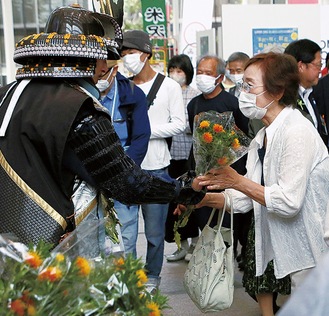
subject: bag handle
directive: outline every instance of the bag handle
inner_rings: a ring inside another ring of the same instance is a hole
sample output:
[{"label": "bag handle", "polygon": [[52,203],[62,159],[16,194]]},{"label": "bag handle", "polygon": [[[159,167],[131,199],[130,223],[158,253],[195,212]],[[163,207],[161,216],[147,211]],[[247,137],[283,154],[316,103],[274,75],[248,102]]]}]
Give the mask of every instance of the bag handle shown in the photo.
[{"label": "bag handle", "polygon": [[[228,193],[222,192],[222,193],[224,196],[224,205],[222,210],[219,210],[217,225],[219,230],[222,226],[223,221],[227,206],[229,205],[230,207],[230,226],[232,237],[232,241],[233,239],[233,211],[232,206],[231,197]],[[209,217],[207,224],[209,226],[212,219],[217,209],[213,207],[211,215]],[[230,200],[229,204],[228,201],[228,200]]]}]

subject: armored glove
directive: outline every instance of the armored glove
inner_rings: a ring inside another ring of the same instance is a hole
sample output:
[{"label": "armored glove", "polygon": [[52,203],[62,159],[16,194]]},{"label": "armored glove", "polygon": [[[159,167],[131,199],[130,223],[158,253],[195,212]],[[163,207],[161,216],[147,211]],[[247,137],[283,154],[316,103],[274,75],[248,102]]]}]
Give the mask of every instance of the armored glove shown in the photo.
[{"label": "armored glove", "polygon": [[189,205],[195,205],[199,203],[204,197],[206,193],[206,189],[204,189],[200,191],[196,191],[192,188],[192,184],[193,180],[196,176],[196,175],[195,171],[191,170],[182,175],[178,178],[177,179],[181,187],[178,197],[175,198],[174,202],[178,204]]}]

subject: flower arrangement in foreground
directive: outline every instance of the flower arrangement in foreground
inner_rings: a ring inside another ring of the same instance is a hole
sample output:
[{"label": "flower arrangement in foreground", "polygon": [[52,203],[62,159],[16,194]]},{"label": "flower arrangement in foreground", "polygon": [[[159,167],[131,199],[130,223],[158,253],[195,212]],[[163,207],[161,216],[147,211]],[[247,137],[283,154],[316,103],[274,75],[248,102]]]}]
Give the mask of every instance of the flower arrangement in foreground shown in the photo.
[{"label": "flower arrangement in foreground", "polygon": [[160,316],[162,309],[167,308],[167,298],[158,292],[152,296],[144,289],[147,278],[141,261],[129,255],[127,258],[110,256],[98,261],[91,261],[79,256],[73,260],[61,253],[50,252],[51,246],[42,242],[35,246],[27,247],[20,243],[12,242],[0,235],[0,295],[1,299],[0,308],[0,315],[37,316],[53,315],[58,316],[73,315],[139,315]]},{"label": "flower arrangement in foreground", "polygon": [[[194,120],[193,143],[193,152],[196,165],[195,171],[197,175],[203,175],[213,169],[221,168],[230,165],[235,162],[247,153],[250,142],[250,139],[236,126],[232,112],[226,112],[220,113],[213,111],[209,111],[197,114]],[[180,234],[178,233],[178,229],[185,226],[193,209],[192,207],[188,207],[187,211],[180,215],[174,226],[175,241],[180,249]]]}]

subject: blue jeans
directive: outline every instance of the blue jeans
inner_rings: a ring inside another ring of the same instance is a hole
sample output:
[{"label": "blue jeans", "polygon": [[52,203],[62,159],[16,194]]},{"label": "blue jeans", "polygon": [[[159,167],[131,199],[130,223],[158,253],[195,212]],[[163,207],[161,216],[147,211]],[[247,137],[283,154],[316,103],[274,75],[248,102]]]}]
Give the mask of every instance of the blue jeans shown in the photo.
[{"label": "blue jeans", "polygon": [[[147,241],[146,266],[145,267],[149,279],[159,279],[159,276],[162,269],[164,253],[164,248],[165,226],[168,210],[169,204],[145,204],[141,206],[144,221],[145,229],[145,234]],[[150,171],[151,175],[162,177],[160,176],[168,174],[167,168],[163,169]]]},{"label": "blue jeans", "polygon": [[121,232],[124,246],[126,254],[131,253],[135,259],[137,255],[136,250],[136,246],[138,234],[138,214],[139,206],[135,205],[128,206],[121,203],[117,201],[114,201],[114,207],[117,213],[118,218],[121,224]]}]

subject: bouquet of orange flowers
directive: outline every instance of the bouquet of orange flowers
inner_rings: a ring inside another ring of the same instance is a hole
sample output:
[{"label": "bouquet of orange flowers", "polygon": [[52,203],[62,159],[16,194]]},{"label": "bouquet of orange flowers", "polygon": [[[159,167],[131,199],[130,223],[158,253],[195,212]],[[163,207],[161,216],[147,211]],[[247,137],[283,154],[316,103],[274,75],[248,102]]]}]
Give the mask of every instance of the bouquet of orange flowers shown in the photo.
[{"label": "bouquet of orange flowers", "polygon": [[228,112],[220,113],[212,111],[208,112],[203,112],[195,116],[193,138],[193,144],[194,156],[196,164],[196,174],[201,175],[206,174],[209,170],[219,168],[230,165],[246,154],[251,140],[236,126],[232,112]]},{"label": "bouquet of orange flowers", "polygon": [[35,246],[31,245],[28,247],[21,243],[13,241],[0,235],[0,316],[42,316],[49,315],[58,316],[127,315],[137,315],[160,316],[163,309],[167,307],[167,298],[158,292],[152,296],[146,291],[145,284],[147,277],[142,262],[135,259],[130,255],[126,257],[111,255],[105,258],[92,260],[79,256],[72,258],[65,253],[50,251],[51,245],[41,242]]},{"label": "bouquet of orange flowers", "polygon": [[[238,160],[247,153],[251,139],[243,133],[236,125],[232,112],[226,112],[220,113],[213,111],[209,111],[197,114],[194,120],[193,143],[193,152],[196,165],[195,170],[197,175],[203,175],[213,169],[221,168],[232,164]],[[178,233],[178,229],[186,225],[193,208],[188,207],[187,211],[181,214],[175,223],[174,226],[175,241],[180,249],[180,234]]]}]

